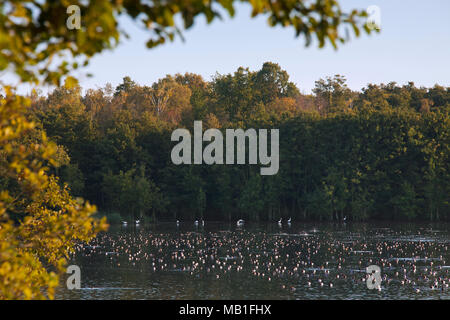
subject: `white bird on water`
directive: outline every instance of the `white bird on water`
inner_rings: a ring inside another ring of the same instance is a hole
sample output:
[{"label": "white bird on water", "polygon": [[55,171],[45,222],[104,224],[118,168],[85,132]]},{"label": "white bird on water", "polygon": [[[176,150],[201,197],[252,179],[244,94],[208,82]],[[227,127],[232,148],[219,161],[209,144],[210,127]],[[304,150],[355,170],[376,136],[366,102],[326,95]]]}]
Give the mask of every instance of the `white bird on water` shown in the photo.
[{"label": "white bird on water", "polygon": [[241,226],[244,225],[244,220],[243,219],[239,219],[237,222],[237,226]]},{"label": "white bird on water", "polygon": [[122,223],[123,225],[127,225],[127,221],[122,221]]},{"label": "white bird on water", "polygon": [[198,220],[195,220],[194,223],[195,226],[198,226],[199,222],[198,224]]},{"label": "white bird on water", "polygon": [[204,220],[202,218],[201,221],[202,226],[206,225],[205,224]]},{"label": "white bird on water", "polygon": [[279,222],[278,220],[278,225],[281,226],[282,224],[282,218],[280,218]]},{"label": "white bird on water", "polygon": [[137,225],[139,225],[140,221],[141,220],[136,220],[135,223]]},{"label": "white bird on water", "polygon": [[179,220],[176,220],[176,224],[178,227],[180,223]]}]

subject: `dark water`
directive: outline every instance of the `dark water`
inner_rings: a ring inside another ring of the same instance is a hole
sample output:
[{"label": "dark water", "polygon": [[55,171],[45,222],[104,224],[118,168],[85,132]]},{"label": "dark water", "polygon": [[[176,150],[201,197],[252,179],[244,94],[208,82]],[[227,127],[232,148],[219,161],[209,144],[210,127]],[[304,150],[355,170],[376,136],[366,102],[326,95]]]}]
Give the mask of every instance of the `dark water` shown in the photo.
[{"label": "dark water", "polygon": [[[56,299],[450,299],[449,281],[450,269],[450,224],[296,224],[279,226],[275,223],[265,224],[248,223],[241,228],[232,224],[208,223],[203,227],[194,227],[193,223],[184,222],[177,228],[173,222],[154,226],[113,226],[108,233],[101,234],[88,245],[79,246],[70,263],[81,267],[81,289],[69,290],[62,286],[58,291]],[[370,265],[380,265],[382,279],[380,289],[368,290],[366,268]]]}]

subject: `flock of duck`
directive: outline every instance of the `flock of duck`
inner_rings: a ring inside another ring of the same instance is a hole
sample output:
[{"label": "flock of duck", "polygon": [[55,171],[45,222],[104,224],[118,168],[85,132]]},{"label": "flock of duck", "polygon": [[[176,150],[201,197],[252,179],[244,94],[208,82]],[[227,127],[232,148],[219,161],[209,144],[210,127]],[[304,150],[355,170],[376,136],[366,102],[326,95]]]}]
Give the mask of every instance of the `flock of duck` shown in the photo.
[{"label": "flock of duck", "polygon": [[[127,228],[100,234],[88,244],[78,244],[74,259],[82,259],[81,264],[95,263],[106,268],[132,268],[138,272],[148,276],[162,274],[182,276],[200,280],[219,280],[234,281],[251,286],[254,281],[261,281],[274,284],[281,290],[300,293],[304,289],[315,290],[345,290],[357,294],[367,293],[366,281],[368,277],[365,268],[370,265],[379,265],[382,270],[382,283],[378,290],[399,296],[412,293],[437,292],[449,298],[449,267],[448,237],[440,238],[426,237],[422,234],[414,235],[390,229],[370,229],[359,233],[343,228],[312,228],[308,230],[301,226],[284,230],[281,218],[277,223],[281,228],[247,230],[242,227],[246,221],[241,219],[236,222],[237,227],[202,229],[190,229],[184,225],[180,231],[180,221],[176,221],[176,230],[167,225],[165,229],[141,227],[131,229]],[[201,219],[194,222],[195,226],[205,226],[205,221]],[[287,223],[290,227],[292,219],[288,219]],[[438,234],[431,232],[430,237]],[[139,219],[135,224],[139,227]]]}]

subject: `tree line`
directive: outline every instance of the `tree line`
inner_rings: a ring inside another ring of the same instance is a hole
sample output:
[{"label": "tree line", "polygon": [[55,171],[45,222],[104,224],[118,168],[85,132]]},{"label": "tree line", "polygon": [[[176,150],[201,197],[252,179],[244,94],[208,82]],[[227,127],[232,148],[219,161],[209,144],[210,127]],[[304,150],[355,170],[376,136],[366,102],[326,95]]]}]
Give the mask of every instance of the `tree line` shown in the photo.
[{"label": "tree line", "polygon": [[[345,76],[337,75],[316,81],[312,94],[302,94],[297,86],[289,80],[289,74],[276,63],[265,62],[260,70],[254,71],[241,67],[232,74],[216,74],[210,82],[193,73],[168,75],[149,86],[139,85],[127,76],[115,89],[111,85],[83,92],[80,86],[62,86],[45,96],[35,93],[31,95],[30,118],[38,124],[35,132],[44,131],[57,145],[58,163],[53,170],[69,187],[74,196],[80,196],[94,203],[114,222],[141,218],[149,221],[179,219],[230,220],[240,218],[257,221],[291,217],[295,220],[358,220],[379,219],[406,220],[444,220],[449,218],[449,130],[450,88],[437,85],[431,88],[417,87],[411,82],[402,86],[393,82],[386,84],[369,84],[359,92],[347,88]],[[275,176],[259,176],[259,165],[173,165],[170,159],[170,152],[174,144],[170,138],[172,131],[178,128],[188,128],[192,133],[194,120],[202,120],[204,130],[211,128],[278,128],[280,132],[280,170]]]}]

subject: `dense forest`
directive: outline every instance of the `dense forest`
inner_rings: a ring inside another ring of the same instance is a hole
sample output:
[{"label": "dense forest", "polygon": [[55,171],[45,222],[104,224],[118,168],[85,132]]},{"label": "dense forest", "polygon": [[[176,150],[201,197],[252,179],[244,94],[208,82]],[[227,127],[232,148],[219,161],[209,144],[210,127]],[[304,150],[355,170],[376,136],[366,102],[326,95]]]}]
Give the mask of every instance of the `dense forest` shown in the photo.
[{"label": "dense forest", "polygon": [[[136,86],[128,77],[115,91],[108,87],[82,95],[74,72],[88,65],[92,58],[107,50],[112,50],[130,36],[130,23],[146,31],[146,47],[150,49],[183,38],[183,33],[205,16],[207,24],[222,18],[224,13],[232,18],[245,2],[251,9],[251,17],[264,16],[271,27],[294,29],[296,37],[304,38],[306,47],[313,44],[321,48],[329,43],[336,49],[351,39],[378,29],[367,20],[367,10],[355,8],[343,10],[337,0],[329,0],[313,2],[274,0],[150,1],[143,0],[125,1],[94,0],[50,1],[5,0],[0,2],[0,132],[0,299],[53,299],[60,275],[66,273],[67,259],[79,242],[89,242],[99,232],[109,228],[105,218],[96,219],[97,206],[73,195],[84,195],[100,205],[101,211],[108,213],[109,221],[145,215],[154,221],[157,217],[168,217],[179,202],[186,203],[188,198],[178,191],[191,191],[196,197],[198,206],[187,207],[184,215],[203,215],[206,209],[216,216],[224,212],[213,212],[211,195],[206,185],[208,181],[200,172],[180,171],[165,163],[164,149],[167,140],[161,140],[171,126],[203,113],[226,123],[227,113],[237,115],[236,110],[217,110],[217,115],[201,104],[214,100],[214,82],[208,84],[193,75],[164,79],[149,88]],[[63,79],[66,84],[45,98],[35,94],[25,97],[17,92],[17,85],[61,85]],[[182,184],[170,181],[180,177],[197,180]],[[45,130],[51,131],[51,137],[58,145],[48,140]],[[233,178],[236,172],[222,174]],[[251,175],[247,169],[247,181]]]},{"label": "dense forest", "polygon": [[[46,96],[35,93],[30,96],[32,102],[29,117],[39,125],[28,139],[39,139],[39,131],[43,130],[58,146],[58,162],[54,173],[69,186],[72,194],[90,200],[113,222],[142,218],[146,221],[202,218],[209,221],[243,218],[252,221],[292,217],[293,220],[341,220],[344,216],[353,221],[374,219],[411,220],[448,220],[450,216],[449,128],[450,88],[437,85],[431,88],[417,87],[411,82],[401,87],[394,82],[379,85],[369,84],[359,92],[347,88],[345,77],[338,75],[316,81],[313,94],[303,94],[278,64],[267,62],[257,72],[242,67],[232,74],[217,74],[208,82],[199,75],[189,73],[166,76],[149,86],[141,86],[126,76],[120,85],[82,91],[80,87],[60,86]],[[203,120],[203,130],[210,128],[276,128],[280,130],[280,168],[277,175],[261,177],[258,165],[173,165],[170,158],[171,149],[177,143],[171,141],[171,132],[177,128],[188,128],[192,133],[194,120]]]}]

